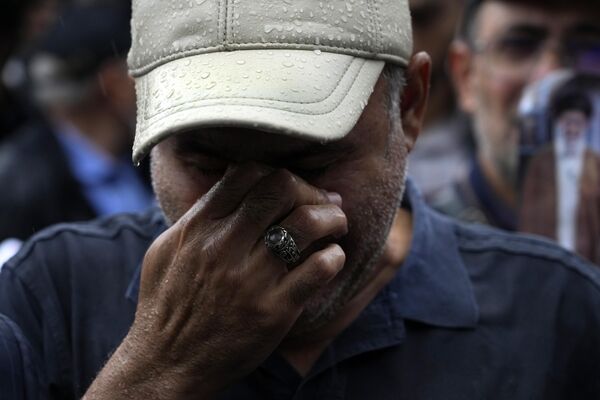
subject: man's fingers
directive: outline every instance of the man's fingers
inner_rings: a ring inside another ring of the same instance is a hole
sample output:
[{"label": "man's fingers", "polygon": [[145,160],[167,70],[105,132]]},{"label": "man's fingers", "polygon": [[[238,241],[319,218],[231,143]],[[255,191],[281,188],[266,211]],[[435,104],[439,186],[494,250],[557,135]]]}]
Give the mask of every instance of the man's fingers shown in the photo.
[{"label": "man's fingers", "polygon": [[[206,227],[206,219],[211,220],[218,220],[224,218],[234,212],[239,206],[249,191],[263,178],[271,173],[274,169],[255,163],[246,163],[242,164],[231,164],[228,168],[223,177],[201,198],[186,213],[177,223],[181,226],[191,227],[195,226]],[[196,225],[195,221],[200,221]]]},{"label": "man's fingers", "polygon": [[292,210],[305,205],[317,205],[336,204],[341,207],[341,198],[338,194],[330,193],[310,185],[298,177],[286,170],[278,170],[263,178],[250,190],[239,208],[237,219],[239,225],[247,228],[245,234],[260,236],[268,227],[287,216]]},{"label": "man's fingers", "polygon": [[220,219],[232,213],[240,204],[244,199],[248,192],[263,178],[272,173],[273,169],[266,166],[255,163],[244,163],[242,164],[232,164],[227,170],[221,180],[217,182],[205,196],[205,211],[209,217],[216,219]]},{"label": "man's fingers", "polygon": [[345,262],[345,253],[339,245],[335,244],[331,244],[324,249],[314,253],[305,261],[296,268],[286,274],[281,283],[282,296],[290,304],[297,307],[303,307],[308,300],[333,279],[343,267]]},{"label": "man's fingers", "polygon": [[296,209],[286,218],[282,222],[278,224],[286,229],[294,240],[300,250],[303,251],[312,244],[320,240],[328,237],[339,238],[345,235],[348,231],[348,225],[346,216],[342,210],[337,206],[332,204],[324,205],[302,206]]}]

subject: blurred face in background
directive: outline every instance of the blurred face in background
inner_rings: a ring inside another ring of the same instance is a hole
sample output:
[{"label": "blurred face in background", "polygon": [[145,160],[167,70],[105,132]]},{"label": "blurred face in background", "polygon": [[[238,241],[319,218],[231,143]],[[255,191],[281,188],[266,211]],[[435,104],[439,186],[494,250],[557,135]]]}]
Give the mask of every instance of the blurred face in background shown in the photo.
[{"label": "blurred face in background", "polygon": [[557,128],[563,133],[567,141],[575,141],[581,138],[587,130],[589,126],[588,117],[581,111],[574,110],[565,112],[557,119],[556,124]]},{"label": "blurred face in background", "polygon": [[431,56],[433,63],[433,73],[441,69],[443,70],[445,65],[448,48],[453,39],[464,1],[462,0],[410,0],[410,7],[413,21],[414,45],[415,51],[425,51]]},{"label": "blurred face in background", "polygon": [[560,5],[550,6],[541,2],[533,5],[514,2],[488,1],[482,5],[471,28],[470,37],[454,46],[451,59],[454,77],[459,91],[462,108],[473,116],[478,149],[478,157],[483,164],[491,165],[505,181],[514,184],[517,176],[517,133],[511,127],[519,100],[525,87],[559,69],[567,67],[575,67],[587,56],[600,48],[600,8],[593,0],[581,6],[565,2]]},{"label": "blurred face in background", "polygon": [[455,105],[451,82],[448,78],[446,64],[449,47],[454,37],[457,25],[463,9],[464,0],[409,0],[412,17],[414,38],[414,52],[426,51],[431,57],[432,61],[431,84],[431,95],[426,124],[442,117],[454,110]]}]

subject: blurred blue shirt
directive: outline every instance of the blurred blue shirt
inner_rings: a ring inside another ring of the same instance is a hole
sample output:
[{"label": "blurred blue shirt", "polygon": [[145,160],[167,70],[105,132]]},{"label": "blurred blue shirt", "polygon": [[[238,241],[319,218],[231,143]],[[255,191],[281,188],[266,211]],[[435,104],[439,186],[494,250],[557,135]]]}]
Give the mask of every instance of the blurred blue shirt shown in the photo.
[{"label": "blurred blue shirt", "polygon": [[93,144],[72,126],[62,125],[56,131],[58,140],[66,155],[72,174],[82,187],[83,193],[96,213],[100,216],[126,212],[133,212],[145,210],[153,204],[153,196],[151,192],[143,183],[134,168],[130,159],[114,159],[98,150]]}]

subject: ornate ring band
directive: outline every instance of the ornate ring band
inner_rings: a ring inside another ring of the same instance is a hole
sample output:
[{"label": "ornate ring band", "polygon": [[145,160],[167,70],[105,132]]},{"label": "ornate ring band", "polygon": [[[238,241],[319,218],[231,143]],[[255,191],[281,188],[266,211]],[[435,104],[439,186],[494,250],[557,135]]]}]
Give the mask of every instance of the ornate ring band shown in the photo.
[{"label": "ornate ring band", "polygon": [[264,238],[266,247],[274,254],[287,264],[296,264],[300,258],[300,252],[298,247],[293,239],[287,230],[278,225],[274,225],[267,230]]}]

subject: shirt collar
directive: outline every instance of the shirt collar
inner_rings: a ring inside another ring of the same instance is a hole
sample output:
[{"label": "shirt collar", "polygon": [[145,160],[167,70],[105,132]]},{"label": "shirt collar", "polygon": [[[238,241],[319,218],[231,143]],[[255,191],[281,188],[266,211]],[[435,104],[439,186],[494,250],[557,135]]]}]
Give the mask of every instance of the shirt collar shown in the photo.
[{"label": "shirt collar", "polygon": [[389,294],[394,299],[391,303],[403,318],[446,328],[464,328],[475,327],[478,321],[478,308],[469,276],[460,253],[455,232],[455,223],[450,219],[434,212],[427,206],[413,183],[409,181],[407,185],[407,199],[412,210],[413,220],[413,236],[411,248],[406,260],[391,284]]},{"label": "shirt collar", "polygon": [[479,319],[479,310],[469,276],[459,251],[454,229],[454,223],[449,219],[432,211],[425,203],[413,183],[409,179],[406,191],[405,202],[412,211],[413,221],[413,235],[411,248],[405,261],[392,281],[359,316],[333,343],[328,354],[323,356],[312,373],[318,373],[333,364],[356,355],[401,344],[404,340],[406,334],[404,320],[410,320],[445,329],[467,329],[476,327]]},{"label": "shirt collar", "polygon": [[[348,329],[334,341],[335,357],[328,356],[324,358],[336,362],[360,353],[401,343],[405,336],[404,320],[410,320],[443,328],[473,328],[478,324],[479,312],[471,282],[459,251],[454,229],[454,224],[451,220],[436,213],[427,206],[413,183],[408,180],[405,199],[412,212],[414,229],[411,248],[406,260],[392,281],[359,316]],[[126,297],[132,301],[137,302],[142,265],[141,261],[126,292]],[[156,232],[156,238],[162,232]]]}]

